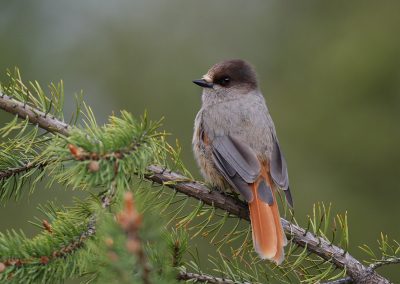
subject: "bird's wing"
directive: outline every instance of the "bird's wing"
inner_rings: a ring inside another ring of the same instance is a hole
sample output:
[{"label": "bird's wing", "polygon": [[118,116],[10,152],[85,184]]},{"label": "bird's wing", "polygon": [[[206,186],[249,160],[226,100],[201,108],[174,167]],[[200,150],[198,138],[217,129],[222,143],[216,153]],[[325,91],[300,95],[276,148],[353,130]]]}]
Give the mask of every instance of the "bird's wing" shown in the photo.
[{"label": "bird's wing", "polygon": [[283,189],[286,196],[286,199],[292,208],[293,206],[293,202],[289,186],[289,180],[288,175],[287,164],[283,154],[280,148],[278,140],[274,136],[274,142],[272,154],[270,162],[270,168],[271,176],[276,185]]},{"label": "bird's wing", "polygon": [[231,185],[241,193],[249,205],[253,241],[255,250],[263,259],[267,258],[278,264],[282,263],[284,256],[284,252],[283,248],[287,242],[281,223],[277,204],[272,186],[272,181],[270,177],[266,166],[262,166],[253,150],[246,144],[230,136],[221,136],[214,139],[212,145],[214,162],[220,172]]},{"label": "bird's wing", "polygon": [[249,184],[254,183],[260,175],[261,166],[254,151],[248,146],[233,137],[225,135],[217,137],[212,141],[213,157],[214,161],[218,169],[228,182],[241,193],[247,202],[253,201],[253,195]]}]

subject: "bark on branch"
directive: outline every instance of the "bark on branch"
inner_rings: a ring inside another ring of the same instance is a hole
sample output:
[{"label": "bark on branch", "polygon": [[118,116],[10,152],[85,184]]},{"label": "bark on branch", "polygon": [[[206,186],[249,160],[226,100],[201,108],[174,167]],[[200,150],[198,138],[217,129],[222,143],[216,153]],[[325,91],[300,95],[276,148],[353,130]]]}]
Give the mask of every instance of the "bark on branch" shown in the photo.
[{"label": "bark on branch", "polygon": [[[281,221],[286,234],[293,242],[302,247],[306,247],[309,252],[313,253],[334,264],[339,268],[346,269],[348,275],[354,283],[391,283],[387,279],[376,273],[372,267],[367,267],[341,248],[334,245],[325,239],[321,238],[286,220],[281,217]],[[204,202],[209,205],[221,209],[246,220],[249,220],[249,214],[247,205],[233,198],[215,190],[211,190],[203,184],[196,181],[192,181],[188,178],[177,173],[165,170],[160,166],[152,165],[148,167],[149,174],[145,177],[150,181],[161,184]],[[53,133],[68,136],[71,128],[69,125],[40,111],[35,109],[5,95],[0,92],[0,108],[10,113],[25,119],[27,116],[31,123],[36,124],[40,127]]]},{"label": "bark on branch", "polygon": [[16,100],[6,95],[0,91],[0,108],[4,110],[9,113],[16,115],[23,119],[29,118],[29,120],[32,124],[39,125],[41,128],[53,133],[57,133],[62,135],[67,136],[71,127],[67,124],[46,113],[36,109],[22,102]]}]

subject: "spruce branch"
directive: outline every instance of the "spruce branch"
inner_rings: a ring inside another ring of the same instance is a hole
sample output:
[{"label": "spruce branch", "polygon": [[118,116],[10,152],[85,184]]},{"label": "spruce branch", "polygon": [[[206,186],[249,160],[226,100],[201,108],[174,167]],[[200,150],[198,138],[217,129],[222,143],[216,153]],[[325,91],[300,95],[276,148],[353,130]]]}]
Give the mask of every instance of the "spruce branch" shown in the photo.
[{"label": "spruce branch", "polygon": [[[79,256],[76,254],[84,255],[87,242],[93,239],[97,231],[98,215],[98,206],[105,209],[110,207],[115,191],[115,183],[112,183],[110,189],[101,195],[100,204],[97,197],[93,197],[85,202],[76,201],[75,205],[67,209],[56,209],[50,204],[45,207],[41,207],[40,210],[47,215],[52,222],[44,220],[39,224],[32,223],[43,230],[41,233],[32,239],[27,239],[23,234],[19,234],[13,231],[6,234],[0,233],[0,282],[5,279],[9,280],[13,283],[32,283],[40,280],[46,281],[55,281],[61,277],[80,275],[86,272],[83,268],[79,268]],[[45,276],[51,270],[51,275]],[[66,268],[67,265],[71,266]]]},{"label": "spruce branch", "polygon": [[35,168],[40,168],[46,165],[43,164],[30,162],[18,167],[11,167],[0,171],[0,180],[3,179],[8,178],[13,176],[17,176],[17,175]]},{"label": "spruce branch", "polygon": [[172,229],[172,233],[166,233],[165,235],[168,241],[168,246],[171,253],[171,263],[173,268],[181,267],[183,263],[182,259],[188,248],[188,236],[187,232],[181,229]]},{"label": "spruce branch", "polygon": [[2,202],[12,197],[18,199],[22,191],[23,185],[27,183],[31,184],[30,192],[33,192],[36,184],[40,181],[44,173],[43,171],[46,166],[52,163],[50,160],[42,161],[37,160],[42,150],[48,144],[49,138],[45,135],[38,134],[42,131],[38,126],[32,127],[28,119],[22,120],[18,120],[18,116],[15,116],[13,120],[5,124],[0,130],[0,135],[3,139],[0,143],[0,201]]},{"label": "spruce branch", "polygon": [[92,237],[95,232],[92,218],[90,217],[90,213],[86,208],[76,204],[71,211],[63,209],[57,211],[52,207],[52,213],[47,213],[54,222],[43,221],[41,225],[37,225],[43,229],[37,236],[32,239],[28,239],[24,234],[13,231],[4,234],[0,232],[0,265],[3,269],[0,273],[0,282],[7,280],[11,283],[31,283],[37,281],[47,281],[59,279],[59,277],[73,276],[76,273],[80,274],[81,269],[77,265],[79,260],[76,255],[83,248],[86,241]]},{"label": "spruce branch", "polygon": [[[326,239],[316,235],[282,218],[282,224],[285,231],[293,243],[320,257],[329,262],[333,263],[337,268],[344,269],[354,282],[361,283],[389,283],[389,281],[378,274],[370,267],[365,266],[343,249],[334,245]],[[247,205],[240,201],[215,190],[211,190],[203,184],[192,180],[184,176],[156,165],[151,165],[147,167],[148,174],[144,175],[146,179],[155,183],[169,187],[188,196],[195,198],[209,205],[223,210],[242,219],[249,220],[249,215]],[[0,108],[21,118],[28,119],[30,123],[34,124],[54,134],[59,134],[66,137],[70,135],[72,128],[64,122],[46,113],[24,103],[18,101],[0,92]],[[387,263],[378,263],[377,267]],[[398,263],[397,260],[390,263]],[[34,167],[39,164],[29,166]]]}]

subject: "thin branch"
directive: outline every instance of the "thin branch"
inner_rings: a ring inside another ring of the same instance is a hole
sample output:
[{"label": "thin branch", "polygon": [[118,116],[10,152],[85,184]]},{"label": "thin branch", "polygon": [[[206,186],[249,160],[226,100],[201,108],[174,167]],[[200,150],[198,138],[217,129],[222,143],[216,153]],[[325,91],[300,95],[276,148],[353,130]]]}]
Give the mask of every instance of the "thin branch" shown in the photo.
[{"label": "thin branch", "polygon": [[353,278],[347,277],[339,279],[333,281],[321,283],[324,284],[349,284],[354,283],[352,279]]},{"label": "thin branch", "polygon": [[[282,224],[285,231],[292,241],[302,247],[307,247],[307,250],[334,264],[339,268],[343,269],[346,268],[347,273],[355,283],[390,283],[388,280],[376,273],[373,269],[365,266],[343,249],[332,244],[325,239],[314,235],[282,218]],[[189,179],[177,173],[167,171],[161,167],[156,165],[152,165],[148,167],[149,174],[145,178],[156,183],[165,185],[187,195],[200,200],[209,205],[219,208],[239,217],[244,219],[249,220],[249,215],[248,208],[246,204],[215,190],[211,190],[203,184]],[[71,128],[69,125],[45,114],[44,113],[0,93],[0,108],[12,114],[17,115],[22,118],[28,117],[30,122],[48,131],[66,136],[68,136]]]},{"label": "thin branch", "polygon": [[0,180],[14,176],[19,174],[23,172],[31,170],[31,169],[43,166],[44,165],[30,162],[20,167],[18,167],[8,168],[0,171]]},{"label": "thin branch", "polygon": [[211,275],[186,272],[180,272],[177,277],[178,280],[184,280],[182,281],[192,280],[196,282],[204,282],[214,284],[251,284],[248,282],[239,282],[228,279],[223,278],[215,277]]},{"label": "thin branch", "polygon": [[124,156],[134,151],[137,151],[138,149],[142,144],[139,142],[132,142],[131,145],[125,148],[110,152],[101,154],[96,152],[88,152],[81,148],[71,144],[68,145],[69,150],[76,160],[81,161],[89,160],[96,161],[101,160],[120,159],[124,158]]},{"label": "thin branch", "polygon": [[387,258],[377,261],[374,263],[370,264],[369,268],[370,267],[373,270],[375,270],[380,267],[385,265],[396,264],[400,263],[400,257],[390,257],[392,258]]}]

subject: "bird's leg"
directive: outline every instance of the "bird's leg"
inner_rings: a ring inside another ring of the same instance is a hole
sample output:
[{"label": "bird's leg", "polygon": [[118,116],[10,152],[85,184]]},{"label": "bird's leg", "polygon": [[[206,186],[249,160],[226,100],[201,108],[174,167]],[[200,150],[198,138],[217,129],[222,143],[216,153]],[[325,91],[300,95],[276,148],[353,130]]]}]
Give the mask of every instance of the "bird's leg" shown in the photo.
[{"label": "bird's leg", "polygon": [[209,192],[214,191],[220,192],[223,193],[223,192],[219,187],[214,184],[210,182],[205,182],[206,187],[209,189]]},{"label": "bird's leg", "polygon": [[240,194],[237,192],[229,188],[230,189],[225,190],[224,192],[226,196],[228,196],[232,197],[236,199],[240,199],[239,196],[240,198]]}]

